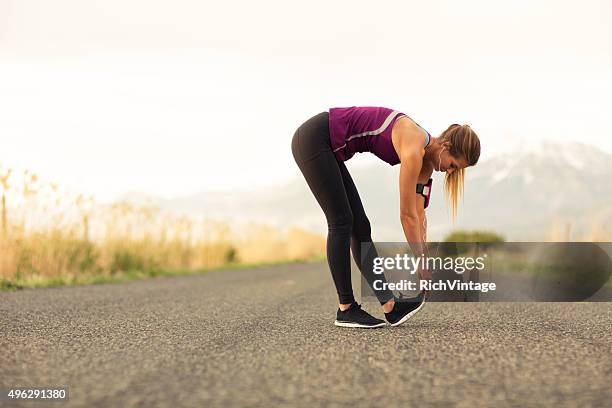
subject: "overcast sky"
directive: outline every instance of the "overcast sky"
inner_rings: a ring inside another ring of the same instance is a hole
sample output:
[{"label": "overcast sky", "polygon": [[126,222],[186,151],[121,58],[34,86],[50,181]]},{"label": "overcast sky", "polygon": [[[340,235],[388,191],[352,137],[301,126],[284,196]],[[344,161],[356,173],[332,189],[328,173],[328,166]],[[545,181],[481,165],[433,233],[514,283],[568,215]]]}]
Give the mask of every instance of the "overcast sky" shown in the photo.
[{"label": "overcast sky", "polygon": [[[583,141],[612,153],[612,28],[612,2],[606,1],[354,1],[261,1],[43,0],[4,0],[0,2],[0,163],[32,169],[48,179],[109,199],[129,190],[167,196],[210,190],[255,188],[281,183],[297,172],[289,147],[294,130],[307,118],[332,106],[370,105],[392,107],[408,114],[435,135],[454,122],[469,123],[481,136],[484,159],[520,143],[548,139]],[[355,160],[366,164],[376,160],[359,155]]]}]

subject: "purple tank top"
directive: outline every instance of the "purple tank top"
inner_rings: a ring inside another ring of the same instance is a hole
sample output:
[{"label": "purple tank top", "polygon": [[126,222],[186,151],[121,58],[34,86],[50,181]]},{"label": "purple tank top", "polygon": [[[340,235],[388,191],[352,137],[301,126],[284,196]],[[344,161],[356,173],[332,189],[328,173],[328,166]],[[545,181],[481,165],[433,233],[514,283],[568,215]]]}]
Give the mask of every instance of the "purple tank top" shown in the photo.
[{"label": "purple tank top", "polygon": [[[329,124],[331,147],[338,161],[345,161],[351,158],[355,153],[370,152],[391,165],[401,163],[392,143],[392,131],[394,123],[401,117],[408,116],[398,111],[383,107],[338,107],[329,109]],[[429,144],[430,134],[418,125],[424,132],[426,141],[425,145]]]}]

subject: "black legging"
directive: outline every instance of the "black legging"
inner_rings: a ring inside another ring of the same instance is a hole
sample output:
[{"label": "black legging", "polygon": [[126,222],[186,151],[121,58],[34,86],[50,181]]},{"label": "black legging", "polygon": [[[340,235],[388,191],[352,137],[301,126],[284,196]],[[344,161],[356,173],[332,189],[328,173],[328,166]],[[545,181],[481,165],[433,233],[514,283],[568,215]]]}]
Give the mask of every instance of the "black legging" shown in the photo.
[{"label": "black legging", "polygon": [[[327,249],[327,259],[341,304],[351,304],[354,300],[351,279],[350,253],[352,249],[354,260],[371,288],[375,279],[384,279],[384,275],[375,275],[372,271],[373,259],[378,256],[373,244],[362,265],[361,259],[361,242],[372,242],[370,223],[366,215],[356,187],[344,163],[337,160],[331,148],[329,129],[329,112],[322,112],[304,122],[296,131],[292,140],[292,153],[311,190],[326,216],[328,226]],[[394,297],[391,291],[385,290],[374,292],[382,305]]]}]

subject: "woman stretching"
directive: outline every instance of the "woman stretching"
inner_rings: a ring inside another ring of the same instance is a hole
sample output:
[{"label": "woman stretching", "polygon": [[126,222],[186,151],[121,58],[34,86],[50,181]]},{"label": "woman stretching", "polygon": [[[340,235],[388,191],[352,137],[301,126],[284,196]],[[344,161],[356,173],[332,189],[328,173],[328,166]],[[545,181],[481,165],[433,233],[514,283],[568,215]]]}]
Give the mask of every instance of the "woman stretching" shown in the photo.
[{"label": "woman stretching", "polygon": [[[424,305],[425,292],[410,302],[401,302],[388,290],[374,290],[373,281],[384,277],[374,275],[371,267],[373,260],[377,255],[375,249],[366,255],[362,264],[361,242],[372,242],[370,224],[355,185],[344,163],[358,152],[370,152],[391,165],[400,164],[399,188],[400,192],[400,219],[405,236],[414,255],[426,254],[426,226],[425,209],[429,200],[430,178],[434,170],[445,172],[445,192],[455,216],[457,208],[457,201],[463,190],[464,169],[477,163],[480,153],[480,141],[475,132],[467,125],[452,124],[436,139],[404,113],[383,107],[332,108],[309,119],[296,130],[292,140],[292,153],[311,190],[326,216],[328,226],[327,249],[327,260],[339,298],[339,305],[335,325],[343,327],[375,328],[385,326],[385,322],[370,315],[355,301],[352,289],[350,255],[351,250],[360,271],[377,296],[388,322],[393,326],[401,325]],[[421,267],[418,271],[419,280],[431,280],[430,272]]]}]

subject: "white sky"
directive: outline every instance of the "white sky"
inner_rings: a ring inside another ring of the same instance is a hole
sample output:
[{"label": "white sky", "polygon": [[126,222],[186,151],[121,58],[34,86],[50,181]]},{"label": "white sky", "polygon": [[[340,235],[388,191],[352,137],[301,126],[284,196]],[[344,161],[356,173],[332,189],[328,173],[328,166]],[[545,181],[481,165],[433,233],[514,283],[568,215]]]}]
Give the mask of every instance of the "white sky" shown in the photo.
[{"label": "white sky", "polygon": [[[0,163],[32,169],[47,178],[107,200],[128,190],[168,196],[204,191],[254,188],[280,183],[298,172],[289,149],[293,132],[305,119],[332,106],[381,105],[404,111],[435,135],[454,122],[469,123],[481,136],[484,159],[520,142],[546,138],[582,141],[612,152],[611,122],[612,102],[612,1],[392,1],[256,1],[53,0],[4,0],[0,2]],[[365,164],[377,159],[360,156],[355,159]]]}]

